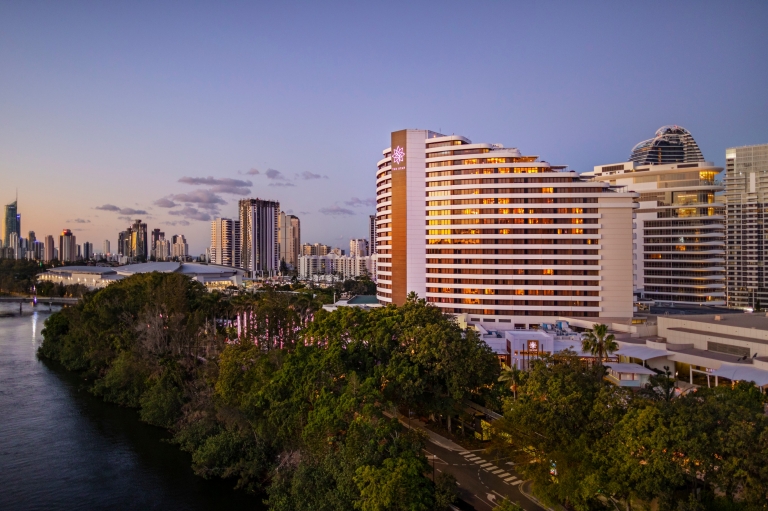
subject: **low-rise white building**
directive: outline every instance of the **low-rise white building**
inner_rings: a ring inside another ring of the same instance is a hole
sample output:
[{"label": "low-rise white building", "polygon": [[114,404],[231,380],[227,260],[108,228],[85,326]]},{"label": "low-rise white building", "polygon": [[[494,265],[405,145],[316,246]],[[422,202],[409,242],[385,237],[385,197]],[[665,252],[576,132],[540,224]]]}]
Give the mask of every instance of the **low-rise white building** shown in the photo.
[{"label": "low-rise white building", "polygon": [[330,253],[325,255],[304,255],[299,257],[299,279],[311,279],[315,276],[322,275],[336,275],[339,279],[344,280],[366,275],[375,281],[376,255],[362,257],[341,255]]},{"label": "low-rise white building", "polygon": [[646,338],[624,338],[619,340],[620,349],[616,353],[622,362],[635,362],[656,370],[666,371],[665,367],[679,380],[688,384],[708,387],[727,384],[737,381],[751,381],[764,390],[768,385],[768,316],[761,314],[743,314],[719,314],[658,316],[658,336]]},{"label": "low-rise white building", "polygon": [[65,266],[52,268],[38,276],[39,281],[46,281],[64,285],[81,284],[93,289],[102,288],[114,282],[135,274],[155,272],[183,274],[204,284],[209,289],[222,288],[242,285],[242,281],[245,274],[243,270],[226,266],[193,263],[171,262],[151,262],[113,267],[89,266]]}]

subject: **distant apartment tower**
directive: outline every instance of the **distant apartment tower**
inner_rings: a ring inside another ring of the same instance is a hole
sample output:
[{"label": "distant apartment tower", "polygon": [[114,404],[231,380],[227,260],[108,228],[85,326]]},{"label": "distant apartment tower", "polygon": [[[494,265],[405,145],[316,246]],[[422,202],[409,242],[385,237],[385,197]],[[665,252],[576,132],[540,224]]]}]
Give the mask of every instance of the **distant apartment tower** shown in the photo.
[{"label": "distant apartment tower", "polygon": [[172,238],[171,253],[171,257],[176,258],[183,260],[188,257],[188,245],[186,239],[184,235],[173,235]]},{"label": "distant apartment tower", "polygon": [[332,249],[330,246],[319,243],[309,244],[311,243],[306,243],[302,246],[301,255],[307,255],[305,256],[314,255],[321,256],[326,255],[330,253]]},{"label": "distant apartment tower", "polygon": [[15,233],[20,239],[21,235],[21,226],[20,215],[18,212],[17,201],[15,201],[5,206],[5,212],[3,234],[3,246],[8,247],[10,246],[10,237],[11,233]]},{"label": "distant apartment tower", "polygon": [[253,276],[270,276],[279,272],[278,221],[280,209],[280,202],[260,199],[241,199],[239,203],[239,212],[241,231],[240,256],[241,267],[247,271]]},{"label": "distant apartment tower", "polygon": [[239,220],[235,220],[224,218],[217,218],[211,222],[211,230],[210,263],[220,265],[227,266],[240,267],[240,238],[241,232]]},{"label": "distant apartment tower", "polygon": [[110,245],[110,241],[108,240],[104,240],[103,243],[102,249],[104,257],[106,257],[111,254]]},{"label": "distant apartment tower", "polygon": [[279,256],[281,262],[285,262],[289,267],[294,269],[298,267],[298,260],[300,248],[300,222],[299,218],[281,211],[279,215],[278,225],[279,235],[278,233]]},{"label": "distant apartment tower", "polygon": [[592,174],[595,180],[617,186],[621,186],[640,194],[633,229],[634,234],[633,277],[635,291],[647,299],[662,303],[722,306],[726,304],[725,263],[725,228],[724,203],[718,193],[724,189],[714,178],[724,169],[706,161],[689,131],[679,126],[665,126],[657,130],[654,138],[641,142],[634,147],[628,162],[596,166]]},{"label": "distant apartment tower", "polygon": [[372,255],[377,252],[376,247],[377,242],[376,241],[376,215],[369,215],[369,253]]},{"label": "distant apartment tower", "polygon": [[82,247],[82,256],[83,260],[87,261],[93,258],[94,257],[94,253],[93,244],[90,242],[85,242]]},{"label": "distant apartment tower", "polygon": [[54,237],[52,235],[48,235],[45,239],[44,250],[44,256],[43,260],[47,263],[55,259],[56,258],[55,249]]},{"label": "distant apartment tower", "polygon": [[497,330],[532,327],[564,317],[593,318],[605,317],[630,319],[633,314],[632,275],[632,219],[634,194],[614,190],[606,183],[588,182],[572,171],[498,144],[475,143],[462,136],[408,129],[391,133],[391,145],[385,149],[376,169],[377,211],[377,293],[380,303],[402,305],[411,291],[448,313],[467,314],[467,321]]},{"label": "distant apartment tower", "polygon": [[59,238],[59,260],[62,262],[73,262],[77,260],[77,249],[76,236],[68,229],[64,229]]},{"label": "distant apartment tower", "polygon": [[138,219],[136,219],[131,227],[131,257],[144,260],[148,260],[149,256],[148,249],[147,224]]},{"label": "distant apartment tower", "polygon": [[768,306],[768,257],[765,253],[768,248],[768,144],[730,148],[726,149],[726,164],[725,191],[727,215],[727,258],[726,262],[727,276],[727,294],[728,306],[740,308],[754,308],[759,305],[762,309]]},{"label": "distant apartment tower", "polygon": [[349,246],[349,256],[354,257],[364,257],[369,255],[369,245],[368,240],[361,238],[351,239]]},{"label": "distant apartment tower", "polygon": [[164,233],[158,228],[156,228],[151,231],[149,247],[150,256],[158,260],[158,256],[156,252],[156,248],[159,240],[164,240]]},{"label": "distant apartment tower", "polygon": [[22,248],[21,240],[16,232],[11,232],[9,238],[9,242],[7,248],[11,250],[8,251],[9,258],[14,259],[22,259]]}]

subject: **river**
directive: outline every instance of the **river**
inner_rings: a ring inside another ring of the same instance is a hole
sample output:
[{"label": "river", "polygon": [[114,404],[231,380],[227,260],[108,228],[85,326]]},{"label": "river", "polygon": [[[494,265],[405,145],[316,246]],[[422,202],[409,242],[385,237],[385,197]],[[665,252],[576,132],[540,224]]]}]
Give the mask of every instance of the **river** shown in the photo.
[{"label": "river", "polygon": [[[141,423],[136,411],[105,403],[87,392],[77,376],[39,361],[36,356],[47,311],[36,311],[25,303],[23,317],[0,318],[0,511],[28,510],[66,511],[73,510],[204,510],[237,509],[264,510],[261,499],[232,489],[234,481],[208,481],[194,475],[190,468],[190,456],[168,442],[169,435],[164,430]],[[0,312],[18,311],[18,305],[0,304]]]}]

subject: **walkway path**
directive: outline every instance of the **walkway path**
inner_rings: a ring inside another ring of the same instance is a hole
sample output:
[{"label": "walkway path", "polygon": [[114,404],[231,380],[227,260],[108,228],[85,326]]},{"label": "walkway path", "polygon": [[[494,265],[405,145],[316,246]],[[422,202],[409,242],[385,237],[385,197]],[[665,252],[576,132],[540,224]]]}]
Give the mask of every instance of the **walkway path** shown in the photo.
[{"label": "walkway path", "polygon": [[430,444],[425,450],[427,457],[433,465],[436,473],[443,472],[451,473],[458,480],[461,499],[480,511],[492,510],[504,499],[516,503],[527,511],[544,511],[542,507],[528,498],[528,496],[520,491],[521,480],[514,470],[514,464],[503,460],[492,462],[482,449],[476,450],[468,450],[456,443],[426,428],[424,423],[415,419],[409,420],[398,413],[398,418],[404,426],[423,431],[428,437]]}]

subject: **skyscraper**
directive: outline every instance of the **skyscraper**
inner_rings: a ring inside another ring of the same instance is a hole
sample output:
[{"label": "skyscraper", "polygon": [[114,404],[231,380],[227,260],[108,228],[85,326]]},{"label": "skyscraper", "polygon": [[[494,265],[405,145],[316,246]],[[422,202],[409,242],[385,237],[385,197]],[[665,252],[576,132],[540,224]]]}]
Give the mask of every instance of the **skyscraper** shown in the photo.
[{"label": "skyscraper", "polygon": [[5,206],[5,212],[3,236],[3,243],[6,247],[10,246],[10,237],[11,233],[15,233],[20,239],[21,235],[20,215],[18,212],[17,201],[15,201]]},{"label": "skyscraper", "polygon": [[725,271],[725,236],[724,203],[718,194],[724,187],[714,179],[722,169],[706,161],[689,131],[679,126],[665,126],[656,131],[655,137],[639,143],[633,148],[628,162],[596,166],[591,174],[596,181],[622,186],[640,194],[633,227],[635,239],[633,275],[635,291],[647,299],[662,303],[726,305]]},{"label": "skyscraper", "polygon": [[241,230],[241,267],[254,276],[268,276],[276,274],[279,270],[278,225],[280,206],[279,202],[259,199],[241,199],[239,203],[239,211]]},{"label": "skyscraper", "polygon": [[156,258],[154,259],[159,259],[158,254],[157,256],[156,250],[157,242],[162,239],[164,240],[164,232],[161,232],[159,228],[151,230],[151,238],[149,248],[150,256]]},{"label": "skyscraper", "polygon": [[89,242],[85,242],[83,245],[82,250],[82,256],[83,260],[87,261],[93,258],[94,255],[93,244]]},{"label": "skyscraper", "polygon": [[369,245],[368,240],[361,238],[351,239],[349,246],[349,256],[354,257],[364,257],[369,255]]},{"label": "skyscraper", "polygon": [[104,257],[106,257],[111,254],[110,244],[110,240],[104,240],[102,250]]},{"label": "skyscraper", "polygon": [[59,239],[59,260],[62,262],[74,262],[77,258],[77,251],[76,236],[68,229],[64,229]]},{"label": "skyscraper", "polygon": [[131,257],[131,229],[130,227],[124,231],[121,231],[118,236],[118,240],[117,251],[118,255],[126,257]]},{"label": "skyscraper", "polygon": [[148,248],[147,227],[147,223],[142,223],[140,219],[136,219],[130,228],[131,232],[131,257],[140,260],[148,261]]},{"label": "skyscraper", "polygon": [[464,137],[411,129],[391,133],[391,146],[384,150],[376,172],[378,241],[377,295],[381,303],[403,304],[411,291],[448,313],[467,314],[468,321],[495,329],[523,328],[554,321],[560,316],[590,318],[631,318],[633,313],[632,278],[632,232],[633,194],[611,188],[607,183],[594,183],[582,179],[574,172],[498,144],[474,143]]},{"label": "skyscraper", "polygon": [[377,244],[376,239],[376,215],[369,215],[369,253],[374,254],[377,252],[376,247]]},{"label": "skyscraper", "polygon": [[765,252],[768,248],[768,144],[730,148],[726,149],[726,174],[725,178],[727,218],[727,301],[729,307],[751,308],[768,306],[768,270],[766,266],[768,259]]},{"label": "skyscraper", "polygon": [[21,250],[22,252],[21,240],[16,232],[11,232],[9,238],[8,248],[11,249],[9,253],[13,259],[21,259],[22,257]]},{"label": "skyscraper", "polygon": [[281,211],[279,215],[278,226],[278,240],[280,261],[285,263],[291,268],[297,269],[298,265],[298,260],[300,248],[300,222],[299,218]]},{"label": "skyscraper", "polygon": [[211,232],[210,263],[227,266],[240,267],[240,221],[224,218],[217,218],[211,222]]},{"label": "skyscraper", "polygon": [[188,245],[186,239],[184,235],[173,235],[172,238],[171,255],[174,259],[185,260],[188,255]]},{"label": "skyscraper", "polygon": [[44,262],[48,263],[53,260],[56,259],[54,239],[52,235],[48,235],[45,239],[44,254]]}]

